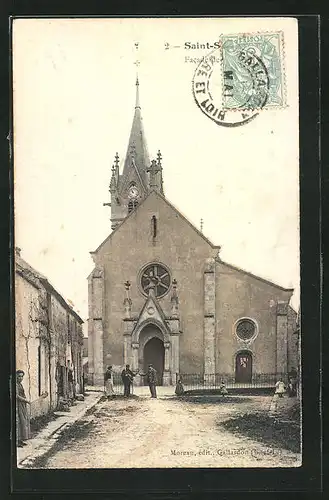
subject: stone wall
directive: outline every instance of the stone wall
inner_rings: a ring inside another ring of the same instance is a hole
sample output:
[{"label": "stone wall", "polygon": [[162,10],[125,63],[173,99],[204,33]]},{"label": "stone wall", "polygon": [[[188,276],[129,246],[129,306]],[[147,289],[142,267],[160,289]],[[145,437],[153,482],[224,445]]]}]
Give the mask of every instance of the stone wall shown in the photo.
[{"label": "stone wall", "polygon": [[39,299],[40,289],[37,284],[34,285],[16,272],[15,281],[15,346],[16,370],[20,369],[24,371],[25,375],[23,381],[23,386],[27,397],[32,403],[30,408],[32,418],[48,411],[50,407],[50,397],[40,402],[39,395],[39,382],[38,371],[39,345],[41,348],[41,358],[42,362],[41,381],[41,387],[48,392],[49,386],[49,380],[45,372],[46,364],[48,360],[47,349],[44,342],[40,341],[38,316],[39,312]]},{"label": "stone wall", "polygon": [[[22,369],[25,373],[23,384],[27,397],[31,402],[31,418],[47,413],[51,409],[55,409],[58,401],[57,364],[67,367],[70,359],[73,363],[75,378],[78,383],[77,391],[80,391],[82,372],[82,359],[83,337],[81,325],[76,316],[68,305],[54,292],[52,287],[48,285],[44,277],[39,277],[26,263],[26,273],[22,265],[15,275],[15,339],[16,369]],[[45,392],[49,394],[44,398],[40,396]]]},{"label": "stone wall", "polygon": [[[231,374],[235,373],[235,354],[241,350],[249,350],[253,357],[253,373],[277,373],[277,349],[287,349],[287,337],[284,331],[284,317],[278,320],[277,311],[277,301],[288,303],[292,293],[230,266],[218,261],[216,269],[216,371]],[[235,333],[236,322],[242,318],[250,318],[257,324],[257,336],[250,342],[246,342],[239,339]],[[284,365],[279,365],[280,371],[284,371]]]},{"label": "stone wall", "polygon": [[76,384],[78,384],[77,389],[80,393],[82,378],[82,361],[83,339],[82,328],[74,315],[70,314],[69,310],[65,308],[61,302],[56,296],[52,295],[51,298],[50,310],[52,335],[52,358],[51,362],[52,384],[52,397],[54,408],[57,404],[59,395],[58,372],[59,366],[64,367],[65,378],[64,385],[64,395],[68,397],[68,391],[67,374],[69,367],[73,368],[74,379]]}]

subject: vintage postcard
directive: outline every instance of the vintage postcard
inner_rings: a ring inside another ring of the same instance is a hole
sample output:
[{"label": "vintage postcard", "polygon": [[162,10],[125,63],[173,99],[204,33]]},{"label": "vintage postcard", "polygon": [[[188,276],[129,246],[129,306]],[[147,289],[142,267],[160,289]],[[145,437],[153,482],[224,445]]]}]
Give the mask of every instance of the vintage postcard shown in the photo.
[{"label": "vintage postcard", "polygon": [[15,213],[15,285],[16,433],[17,467],[28,469],[58,469],[299,467],[302,463],[301,420],[301,348],[299,282],[299,169],[298,83],[298,24],[295,18],[91,18],[15,19],[13,23],[13,94]]}]

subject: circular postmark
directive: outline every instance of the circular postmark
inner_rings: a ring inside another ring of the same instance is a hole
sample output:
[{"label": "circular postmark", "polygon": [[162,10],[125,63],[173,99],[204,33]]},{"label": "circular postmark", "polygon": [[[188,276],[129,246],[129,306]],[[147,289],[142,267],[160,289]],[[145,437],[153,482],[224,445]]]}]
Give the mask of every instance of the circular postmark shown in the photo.
[{"label": "circular postmark", "polygon": [[[229,39],[202,59],[195,70],[192,83],[193,96],[197,105],[205,115],[219,125],[229,127],[234,127],[246,124],[255,118],[261,109],[266,105],[268,98],[270,83],[267,69],[261,58],[253,46],[242,47]],[[220,64],[218,64],[218,50],[220,54]]]}]

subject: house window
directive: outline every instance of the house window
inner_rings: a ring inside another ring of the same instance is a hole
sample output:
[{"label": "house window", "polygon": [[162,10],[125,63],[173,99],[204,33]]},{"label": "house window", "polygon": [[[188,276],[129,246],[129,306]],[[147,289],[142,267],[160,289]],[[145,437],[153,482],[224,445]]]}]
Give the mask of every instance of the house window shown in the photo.
[{"label": "house window", "polygon": [[235,332],[239,339],[244,341],[248,341],[252,339],[256,336],[257,332],[257,326],[255,322],[251,319],[249,318],[243,318],[239,320],[238,321],[235,326]]}]

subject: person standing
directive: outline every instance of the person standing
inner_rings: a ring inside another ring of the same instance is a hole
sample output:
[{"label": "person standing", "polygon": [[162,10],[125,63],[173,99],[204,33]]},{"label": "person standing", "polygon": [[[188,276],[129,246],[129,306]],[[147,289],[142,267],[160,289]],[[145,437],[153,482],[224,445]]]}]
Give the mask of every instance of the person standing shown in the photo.
[{"label": "person standing", "polygon": [[175,394],[178,396],[182,396],[184,393],[185,392],[184,389],[181,379],[179,378],[177,381],[176,387],[175,390]]},{"label": "person standing", "polygon": [[281,377],[276,383],[275,386],[275,394],[278,394],[279,397],[282,398],[284,393],[285,393],[285,385]]},{"label": "person standing", "polygon": [[68,392],[69,398],[72,402],[74,398],[74,380],[73,371],[70,365],[69,364],[68,375]]},{"label": "person standing", "polygon": [[151,395],[151,398],[157,398],[156,386],[157,382],[157,372],[151,363],[150,365],[149,363],[148,370],[148,371],[146,375],[147,376],[147,380],[149,387]]},{"label": "person standing", "polygon": [[82,373],[82,394],[85,395],[86,378],[86,376],[84,370]]},{"label": "person standing", "polygon": [[29,400],[26,397],[22,382],[25,374],[23,370],[16,370],[16,406],[17,446],[22,447],[26,445],[25,441],[30,439],[31,435],[30,428],[30,419],[28,410],[27,405],[31,404]]},{"label": "person standing", "polygon": [[224,381],[222,379],[220,386],[220,393],[223,397],[227,395],[228,394],[228,390],[227,389]]},{"label": "person standing", "polygon": [[296,396],[297,394],[297,370],[294,368],[292,368],[290,372],[288,374],[288,392],[290,397]]},{"label": "person standing", "polygon": [[106,371],[104,375],[104,380],[105,392],[106,396],[108,399],[113,397],[114,395],[113,376],[113,374],[112,365],[110,366],[108,366]]},{"label": "person standing", "polygon": [[130,370],[130,366],[128,363],[123,370],[122,369],[121,375],[124,387],[124,397],[128,397],[130,396],[131,386],[133,382],[134,373]]}]

